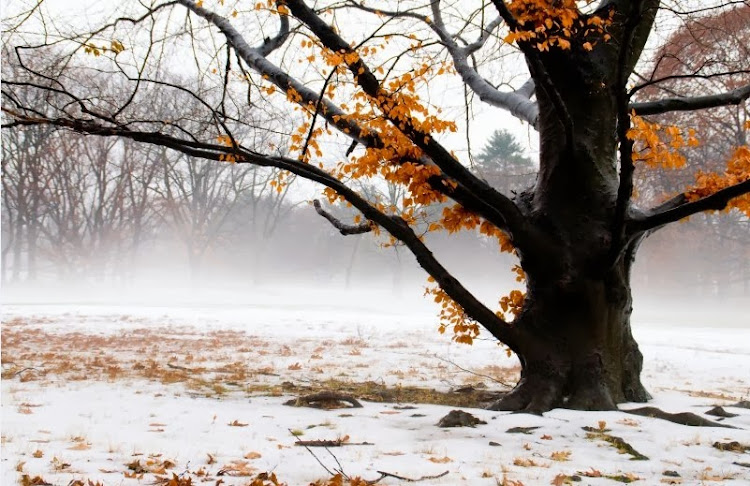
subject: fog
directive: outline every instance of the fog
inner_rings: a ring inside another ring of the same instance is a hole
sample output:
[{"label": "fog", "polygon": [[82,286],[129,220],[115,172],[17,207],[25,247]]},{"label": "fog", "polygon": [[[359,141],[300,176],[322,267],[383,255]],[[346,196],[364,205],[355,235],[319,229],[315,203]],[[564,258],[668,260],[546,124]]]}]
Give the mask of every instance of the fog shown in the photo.
[{"label": "fog", "polygon": [[[369,234],[343,237],[311,208],[310,200],[321,197],[320,190],[288,179],[281,187],[272,184],[285,178],[279,172],[244,166],[197,161],[160,148],[41,129],[3,132],[2,245],[2,303],[153,306],[217,306],[250,305],[359,306],[364,311],[412,310],[437,314],[438,308],[422,295],[428,279],[405,247],[391,245],[387,237]],[[738,212],[695,216],[688,222],[664,229],[647,239],[638,254],[632,277],[635,322],[683,325],[750,325],[750,222]],[[511,269],[518,261],[498,251],[497,243],[472,232],[457,234],[429,233],[425,240],[444,265],[491,308],[512,289],[521,287]],[[446,146],[464,156],[471,150],[475,159],[494,128],[508,127],[527,153],[534,153],[534,131],[508,122],[497,110],[472,107],[472,131],[446,134]],[[258,109],[242,114],[247,126],[238,135],[252,147],[286,147],[295,117],[276,104],[254,99]],[[695,171],[723,168],[715,166],[692,165],[666,175],[637,172],[636,189],[645,208],[691,185]],[[178,109],[192,115],[201,107],[189,98],[152,87],[142,89],[133,106],[157,118],[172,119]],[[102,12],[90,9],[93,3],[105,10],[116,5],[104,2],[55,2],[42,5],[58,20],[61,8],[65,14],[59,24],[70,28],[98,22]],[[96,65],[107,61],[85,57],[74,82],[106,98],[121,99],[124,93],[115,76],[106,83]],[[460,124],[465,113],[456,104],[464,88],[460,82],[445,90],[440,81],[432,81],[432,103],[445,107]],[[401,189],[363,180],[354,188],[372,200],[379,198],[397,207],[404,195]],[[694,161],[724,161],[730,147],[707,134],[705,148],[694,149]],[[506,194],[532,186],[534,175],[509,185],[507,172],[480,175]],[[345,158],[348,142],[324,151],[326,163]],[[348,208],[337,204],[326,209],[348,224],[357,216]],[[526,65],[502,65],[508,83],[525,81],[514,73]],[[15,35],[35,40],[33,22]],[[132,32],[129,53],[137,54],[139,30]],[[188,66],[182,66],[170,79],[188,76]],[[673,30],[662,22],[657,40]],[[206,126],[196,123],[185,125],[202,134]],[[424,209],[434,219],[440,207]],[[233,94],[244,100],[244,86]],[[194,67],[198,72],[204,59],[199,56]],[[5,62],[6,75],[15,65]],[[52,49],[46,55],[60,55]]]},{"label": "fog", "polygon": [[[52,238],[50,228],[40,231],[32,248],[27,237],[20,240],[9,225],[14,220],[10,208],[3,206],[2,303],[8,305],[125,306],[135,308],[167,308],[176,307],[230,310],[239,307],[347,309],[365,313],[415,313],[434,316],[437,329],[439,307],[423,295],[428,279],[411,254],[403,246],[392,246],[386,237],[369,234],[342,236],[305,201],[291,197],[278,208],[262,203],[253,215],[237,204],[200,256],[195,256],[195,242],[166,217],[156,218],[134,252],[126,230],[101,238],[81,232],[76,239]],[[736,238],[737,223],[731,214],[696,218],[657,234],[644,243],[633,270],[634,325],[701,326],[749,326],[750,274],[747,239]],[[518,259],[499,252],[496,243],[470,231],[457,234],[430,233],[425,241],[450,271],[491,308],[498,308],[498,299],[514,288],[522,288],[511,271]],[[328,209],[345,221],[351,221],[351,210],[337,206]],[[706,231],[706,227],[730,229],[729,234]],[[271,218],[275,226],[271,232],[266,224]],[[210,228],[214,215],[206,220]]]}]

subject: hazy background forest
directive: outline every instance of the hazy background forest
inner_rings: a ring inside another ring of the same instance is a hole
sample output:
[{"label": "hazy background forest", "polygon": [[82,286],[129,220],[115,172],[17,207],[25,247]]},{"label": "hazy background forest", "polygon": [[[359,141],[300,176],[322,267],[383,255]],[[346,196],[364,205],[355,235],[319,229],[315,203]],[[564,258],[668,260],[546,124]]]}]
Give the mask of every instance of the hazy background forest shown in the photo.
[{"label": "hazy background forest", "polygon": [[[315,213],[309,202],[318,193],[303,182],[284,185],[279,191],[277,171],[253,166],[195,160],[164,149],[121,140],[91,137],[47,129],[5,132],[2,148],[2,277],[5,299],[51,299],[56,293],[84,301],[107,292],[134,295],[145,289],[153,296],[154,289],[197,288],[243,289],[261,286],[368,290],[374,287],[397,296],[419,293],[426,278],[410,254],[389,244],[387,238],[364,235],[344,237]],[[647,240],[637,262],[633,281],[638,303],[650,300],[673,304],[696,297],[738,304],[750,296],[750,224],[737,211],[715,215],[698,215]],[[431,233],[427,237],[448,265],[489,299],[513,287],[513,257],[497,252],[496,244],[469,233],[448,235]],[[534,183],[535,164],[509,132],[497,131],[475,158],[475,170],[496,186],[507,191],[519,191]],[[685,185],[696,169],[689,167],[669,173],[645,171],[639,181],[643,198],[659,199]],[[731,134],[692,150],[708,152],[703,157],[731,149]],[[402,196],[395,187],[363,187],[397,207]],[[351,212],[344,206],[329,209],[345,219]]]}]

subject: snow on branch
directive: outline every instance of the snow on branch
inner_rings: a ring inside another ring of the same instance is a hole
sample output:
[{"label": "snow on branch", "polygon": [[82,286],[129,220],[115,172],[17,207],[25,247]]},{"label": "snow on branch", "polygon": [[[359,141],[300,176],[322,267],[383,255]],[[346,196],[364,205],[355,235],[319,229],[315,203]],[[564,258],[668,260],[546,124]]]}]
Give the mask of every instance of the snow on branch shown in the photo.
[{"label": "snow on branch", "polygon": [[435,32],[453,60],[454,67],[464,83],[478,96],[480,100],[492,106],[506,110],[517,118],[528,123],[535,128],[538,120],[539,111],[537,103],[529,99],[533,93],[534,85],[527,83],[517,90],[508,92],[499,90],[480,75],[474,67],[468,62],[469,56],[480,49],[490,37],[491,33],[501,25],[503,21],[501,17],[497,17],[484,27],[478,39],[470,44],[461,47],[455,40],[445,25],[438,1],[432,0],[431,5],[434,20],[417,13],[409,11],[402,12],[385,10],[368,7],[359,3],[351,2],[355,8],[365,11],[395,18],[404,17],[414,18],[423,22]]}]

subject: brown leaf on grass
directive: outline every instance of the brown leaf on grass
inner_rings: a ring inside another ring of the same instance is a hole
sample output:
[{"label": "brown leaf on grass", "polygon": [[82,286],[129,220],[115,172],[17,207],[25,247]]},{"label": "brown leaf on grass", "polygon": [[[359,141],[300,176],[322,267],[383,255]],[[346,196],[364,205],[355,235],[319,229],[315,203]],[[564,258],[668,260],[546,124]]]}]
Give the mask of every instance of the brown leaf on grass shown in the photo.
[{"label": "brown leaf on grass", "polygon": [[52,464],[53,467],[55,471],[63,471],[66,469],[70,468],[71,464],[63,461],[56,457],[53,457]]},{"label": "brown leaf on grass", "polygon": [[246,423],[242,423],[237,420],[233,420],[235,421],[229,423],[228,425],[230,426],[237,427],[245,427],[249,425]]},{"label": "brown leaf on grass", "polygon": [[131,462],[126,464],[126,467],[135,474],[141,474],[147,472],[147,470],[141,465],[140,460],[135,460]]},{"label": "brown leaf on grass", "polygon": [[536,467],[540,465],[531,459],[525,458],[515,458],[513,462],[514,465],[522,467]]},{"label": "brown leaf on grass", "polygon": [[620,424],[633,427],[636,427],[640,425],[640,422],[636,420],[628,418],[623,418],[625,419],[618,420],[617,423]]},{"label": "brown leaf on grass", "polygon": [[[279,481],[274,473],[268,473],[264,472],[257,475],[248,486],[282,486],[285,484]],[[332,480],[339,476],[341,475],[336,475]],[[219,480],[215,486],[219,486]],[[318,484],[317,482],[310,484]],[[329,484],[327,481],[325,484]],[[353,482],[350,484],[354,484]]]},{"label": "brown leaf on grass", "polygon": [[429,461],[435,463],[445,463],[452,462],[453,460],[447,456],[445,456],[441,458],[433,457],[428,458]]},{"label": "brown leaf on grass", "polygon": [[571,451],[554,451],[550,456],[551,459],[557,461],[566,461],[570,460],[570,457],[572,453]]},{"label": "brown leaf on grass", "polygon": [[20,482],[21,486],[52,486],[52,484],[43,479],[41,476],[36,476],[32,478],[28,475],[24,474],[21,478]]},{"label": "brown leaf on grass", "polygon": [[248,461],[234,460],[227,464],[221,469],[218,471],[217,476],[224,476],[224,475],[236,477],[245,477],[253,475],[256,469],[249,465]]},{"label": "brown leaf on grass", "polygon": [[192,486],[192,477],[186,475],[184,476],[179,476],[176,474],[174,472],[171,478],[165,477],[158,477],[154,484],[158,484],[164,486]]},{"label": "brown leaf on grass", "polygon": [[82,442],[77,442],[76,444],[68,448],[68,450],[75,450],[80,451],[87,450],[91,448],[91,444],[90,443]]},{"label": "brown leaf on grass", "polygon": [[572,484],[572,479],[568,476],[564,474],[560,473],[561,474],[556,475],[554,479],[551,481],[551,485],[556,486],[562,486],[568,484]]},{"label": "brown leaf on grass", "polygon": [[589,477],[602,477],[602,473],[598,470],[597,470],[592,467],[590,470],[586,471],[578,471],[578,474],[582,476]]}]

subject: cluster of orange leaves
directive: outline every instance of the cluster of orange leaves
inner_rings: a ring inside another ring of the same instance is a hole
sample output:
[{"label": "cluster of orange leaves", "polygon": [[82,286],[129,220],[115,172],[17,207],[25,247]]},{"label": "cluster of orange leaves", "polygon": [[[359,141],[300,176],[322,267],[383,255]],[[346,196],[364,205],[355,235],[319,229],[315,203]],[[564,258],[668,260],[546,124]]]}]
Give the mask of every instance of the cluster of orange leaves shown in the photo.
[{"label": "cluster of orange leaves", "polygon": [[688,129],[686,134],[678,127],[673,125],[665,126],[650,122],[632,112],[631,117],[631,127],[626,136],[634,142],[633,162],[646,164],[650,168],[678,169],[685,166],[686,160],[680,150],[686,147],[697,147],[699,143],[694,129]]},{"label": "cluster of orange leaves", "polygon": [[[230,136],[226,135],[219,135],[217,138],[218,143],[225,146],[230,147],[234,147],[233,140]],[[219,155],[219,160],[228,162],[232,163],[236,163],[239,159],[237,155],[229,153]]]},{"label": "cluster of orange leaves", "polygon": [[564,50],[571,50],[571,42],[577,40],[583,49],[591,51],[599,40],[608,41],[611,37],[605,30],[611,23],[611,18],[603,18],[597,15],[581,16],[578,5],[582,3],[589,4],[592,0],[587,0],[583,2],[574,0],[511,0],[507,6],[516,19],[519,27],[511,31],[504,39],[507,43],[520,42],[531,42],[539,51],[547,51],[554,46]]},{"label": "cluster of orange leaves", "polygon": [[[746,144],[735,149],[723,174],[711,173],[707,173],[700,171],[696,174],[696,184],[685,193],[688,200],[693,201],[708,196],[728,187],[745,181],[750,180],[750,147]],[[737,209],[741,211],[750,218],[750,193],[732,199],[724,210]],[[747,126],[750,128],[750,121]]]},{"label": "cluster of orange leaves", "polygon": [[[664,126],[650,122],[632,113],[631,118],[632,126],[627,135],[636,144],[633,156],[634,163],[640,162],[651,168],[677,169],[685,166],[686,160],[681,150],[685,148],[698,146],[699,142],[693,129],[688,129],[686,134],[677,126]],[[694,201],[711,195],[721,190],[750,179],[750,146],[742,145],[734,149],[727,163],[726,169],[721,173],[699,171],[695,176],[696,183],[683,192],[689,201]],[[731,199],[725,210],[738,209],[750,217],[750,193]],[[750,130],[750,121],[746,121],[744,129]]]},{"label": "cluster of orange leaves", "polygon": [[[452,327],[453,335],[452,339],[457,342],[472,345],[475,338],[479,336],[480,332],[479,324],[468,316],[460,305],[450,298],[444,290],[438,287],[427,287],[425,290],[425,295],[432,295],[435,302],[441,306],[439,315],[440,319],[439,330],[441,334],[445,333],[448,327]],[[430,276],[427,281],[433,283],[436,281]]]},{"label": "cluster of orange leaves", "polygon": [[[442,335],[450,328],[453,332],[452,339],[457,342],[471,345],[480,333],[480,328],[478,323],[466,314],[462,307],[447,295],[443,289],[434,286],[425,288],[425,295],[433,296],[434,301],[442,307],[439,313],[440,322],[438,330]],[[520,290],[512,290],[508,295],[500,298],[499,303],[501,310],[496,311],[496,315],[505,321],[511,321],[519,316],[522,311],[525,301],[526,294]],[[516,275],[516,282],[525,282],[525,274],[519,265],[515,265],[512,270]],[[435,283],[435,278],[429,277],[428,282]],[[512,319],[505,316],[508,312],[512,315]],[[511,350],[507,349],[509,357]]]}]

